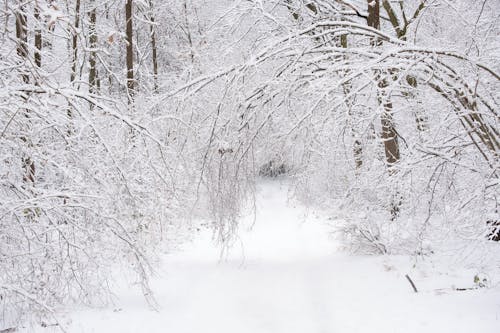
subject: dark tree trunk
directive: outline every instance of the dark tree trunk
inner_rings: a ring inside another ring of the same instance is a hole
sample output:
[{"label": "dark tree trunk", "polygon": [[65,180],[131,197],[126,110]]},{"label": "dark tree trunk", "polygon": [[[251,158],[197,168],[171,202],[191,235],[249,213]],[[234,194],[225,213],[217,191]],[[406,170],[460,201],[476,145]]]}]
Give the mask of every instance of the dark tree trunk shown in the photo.
[{"label": "dark tree trunk", "polygon": [[393,167],[400,159],[399,144],[397,138],[397,134],[395,128],[393,117],[393,105],[389,97],[384,90],[388,87],[386,79],[380,79],[378,86],[380,90],[379,93],[379,102],[383,107],[383,111],[381,117],[382,132],[381,134],[384,144],[386,159],[390,172],[395,172]]},{"label": "dark tree trunk", "polygon": [[97,35],[96,26],[97,14],[96,5],[94,1],[92,4],[93,8],[91,8],[89,15],[90,22],[89,33],[90,31],[89,42],[90,46],[89,63],[90,68],[89,71],[89,93],[97,93],[97,73],[96,62],[97,54],[96,56],[97,49],[96,51],[97,45]]},{"label": "dark tree trunk", "polygon": [[380,1],[378,0],[367,0],[368,6],[368,11],[367,24],[371,27],[375,28],[376,29],[380,29]]},{"label": "dark tree trunk", "polygon": [[154,8],[152,0],[150,0],[149,3],[151,13],[150,22],[151,20],[150,31],[151,39],[152,55],[153,69],[154,91],[156,92],[158,89],[158,64],[157,47],[156,32],[155,19],[154,12]]},{"label": "dark tree trunk", "polygon": [[40,69],[42,62],[41,52],[42,48],[42,34],[41,27],[42,23],[40,17],[40,9],[37,1],[36,3],[35,1],[34,13],[34,17],[36,21],[35,38],[34,42],[35,46],[35,55],[34,53],[35,65]]},{"label": "dark tree trunk", "polygon": [[[27,61],[28,59],[27,23],[27,17],[21,1],[20,6],[16,12],[16,28],[17,50],[17,54],[22,60]],[[21,75],[22,79],[24,83],[29,84],[29,76],[24,69]]]},{"label": "dark tree trunk", "polygon": [[[16,12],[16,29],[17,49],[17,53],[21,60],[27,63],[29,60],[27,30],[27,16],[23,5],[20,1],[19,6]],[[22,158],[22,163],[24,171],[23,176],[23,181],[27,184],[33,185],[35,181],[35,164],[29,155]],[[25,84],[29,84],[29,76],[26,71],[25,66],[21,66],[23,69],[21,73],[21,79]],[[29,139],[25,135],[20,138],[29,145]],[[25,117],[29,119],[28,110],[25,110]],[[24,98],[27,99],[26,95]]]},{"label": "dark tree trunk", "polygon": [[[397,138],[397,134],[393,118],[393,105],[389,95],[386,89],[389,85],[387,80],[380,71],[375,71],[375,78],[378,83],[377,86],[379,103],[382,107],[381,121],[382,131],[381,136],[383,141],[386,159],[390,175],[394,175],[396,171],[395,166],[400,159],[400,155],[399,144]],[[367,22],[369,26],[380,30],[380,0],[367,0],[368,4],[368,13]],[[390,209],[393,221],[398,216],[401,203],[400,195],[396,192],[393,197]],[[382,45],[381,41],[376,39],[371,43],[375,47]]]},{"label": "dark tree trunk", "polygon": [[75,31],[73,32],[72,41],[72,47],[73,57],[72,61],[71,78],[70,76],[71,83],[75,83],[74,82],[77,76],[78,53],[78,30],[80,26],[80,8],[81,4],[80,0],[76,0],[75,9],[75,14],[74,27]]},{"label": "dark tree trunk", "polygon": [[135,87],[134,80],[134,64],[133,31],[133,0],[126,0],[125,10],[126,16],[126,38],[127,42],[126,55],[127,77],[127,87],[129,98],[129,103],[131,103],[134,92]]},{"label": "dark tree trunk", "polygon": [[[376,79],[378,83],[378,96],[380,105],[384,108],[381,116],[382,136],[385,150],[386,160],[391,173],[394,172],[393,166],[400,160],[399,144],[397,138],[397,133],[395,129],[395,125],[393,119],[393,105],[386,91],[388,84],[387,79],[383,77],[381,72],[377,71],[376,75]],[[367,0],[368,4],[368,16],[367,21],[369,26],[378,29],[380,28],[380,0]],[[375,39],[374,44],[377,45],[381,45],[381,41]]]}]

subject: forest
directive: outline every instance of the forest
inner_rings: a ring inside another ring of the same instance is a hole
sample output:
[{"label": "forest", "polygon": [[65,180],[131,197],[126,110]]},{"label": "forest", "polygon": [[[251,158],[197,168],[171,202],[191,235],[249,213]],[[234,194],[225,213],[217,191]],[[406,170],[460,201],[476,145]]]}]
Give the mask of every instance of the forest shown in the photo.
[{"label": "forest", "polygon": [[[207,233],[219,262],[245,244],[243,234],[255,226],[257,235],[265,218],[259,219],[260,192],[280,196],[308,211],[317,211],[325,228],[317,234],[334,234],[345,259],[404,260],[427,267],[431,276],[433,260],[458,268],[465,279],[454,287],[455,294],[490,298],[480,308],[491,311],[482,332],[491,332],[500,325],[500,170],[500,0],[5,0],[0,2],[0,333],[52,327],[57,331],[77,332],[61,320],[61,310],[78,307],[103,308],[114,302],[116,272],[128,277],[152,311],[158,310],[162,302],[154,286],[158,267],[167,253],[172,254]],[[403,271],[401,281],[409,291],[420,289],[418,276]],[[285,219],[289,208],[276,205],[271,221]],[[334,330],[304,329],[297,332],[359,332],[352,327]],[[287,224],[275,228],[277,244],[286,235]],[[171,332],[224,332],[206,329]],[[283,332],[255,328],[247,332]],[[377,270],[377,264],[369,263],[365,270]],[[366,274],[362,268],[351,275]]]}]

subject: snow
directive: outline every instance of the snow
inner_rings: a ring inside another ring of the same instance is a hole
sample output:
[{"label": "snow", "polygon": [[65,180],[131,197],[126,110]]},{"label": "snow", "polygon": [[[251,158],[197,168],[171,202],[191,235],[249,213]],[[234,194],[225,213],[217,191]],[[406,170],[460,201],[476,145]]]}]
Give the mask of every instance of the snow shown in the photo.
[{"label": "snow", "polygon": [[[180,251],[166,255],[152,284],[159,306],[157,311],[152,311],[136,288],[126,285],[117,291],[117,301],[113,307],[98,309],[75,309],[66,313],[61,321],[71,333],[105,332],[110,333],[164,332],[179,333],[293,333],[389,332],[498,332],[500,325],[500,290],[497,279],[489,289],[457,291],[451,287],[471,287],[473,278],[472,271],[452,269],[439,262],[426,262],[415,266],[412,258],[384,256],[355,256],[341,251],[340,243],[332,236],[332,229],[324,215],[294,204],[288,197],[286,183],[269,182],[260,185],[257,196],[257,213],[242,220],[242,228],[239,239],[226,257],[220,260],[220,250],[212,241],[210,231],[206,230]],[[414,293],[404,274],[410,274],[420,292]],[[51,332],[55,327],[34,329],[30,327],[23,332]]]}]

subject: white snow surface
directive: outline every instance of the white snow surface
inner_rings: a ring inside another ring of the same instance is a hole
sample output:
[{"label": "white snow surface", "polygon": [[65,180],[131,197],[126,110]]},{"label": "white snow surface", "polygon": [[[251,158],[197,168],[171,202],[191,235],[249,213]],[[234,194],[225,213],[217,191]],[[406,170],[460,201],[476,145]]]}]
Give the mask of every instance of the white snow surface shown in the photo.
[{"label": "white snow surface", "polygon": [[[214,244],[210,230],[204,230],[180,251],[165,255],[151,284],[159,305],[157,311],[150,310],[138,288],[127,284],[116,291],[117,301],[110,308],[68,310],[62,317],[68,333],[100,332],[105,333],[277,333],[412,332],[465,332],[500,333],[500,289],[497,279],[490,288],[462,291],[455,291],[453,287],[472,287],[475,270],[454,270],[452,266],[427,261],[416,266],[413,258],[388,256],[355,256],[341,251],[339,243],[332,235],[332,226],[326,223],[326,218],[289,200],[286,185],[277,181],[262,184],[258,189],[256,220],[253,215],[243,219],[239,240],[224,259],[220,259],[220,248]],[[56,327],[40,328],[30,327],[20,331],[31,332],[56,332]],[[414,293],[404,274],[410,274],[420,292]]]}]

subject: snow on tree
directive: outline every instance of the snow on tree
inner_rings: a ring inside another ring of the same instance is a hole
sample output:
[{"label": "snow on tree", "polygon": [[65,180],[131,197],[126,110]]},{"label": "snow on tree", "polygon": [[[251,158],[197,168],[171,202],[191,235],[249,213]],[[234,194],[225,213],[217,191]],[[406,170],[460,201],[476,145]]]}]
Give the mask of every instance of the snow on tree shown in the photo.
[{"label": "snow on tree", "polygon": [[456,238],[477,242],[498,238],[499,100],[500,80],[498,2],[482,0],[441,1],[331,0],[228,1],[224,0],[142,1],[30,1],[6,0],[0,13],[0,305],[5,321],[23,320],[34,313],[46,315],[59,305],[74,302],[90,304],[108,299],[107,281],[113,264],[131,268],[151,305],[155,303],[148,286],[152,266],[163,240],[189,217],[210,218],[215,238],[225,249],[236,240],[239,215],[251,208],[257,179],[271,169],[292,179],[295,197],[307,204],[341,209],[346,245],[372,253],[406,253],[426,255]]}]

